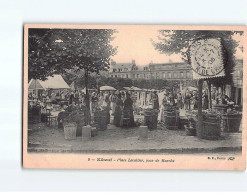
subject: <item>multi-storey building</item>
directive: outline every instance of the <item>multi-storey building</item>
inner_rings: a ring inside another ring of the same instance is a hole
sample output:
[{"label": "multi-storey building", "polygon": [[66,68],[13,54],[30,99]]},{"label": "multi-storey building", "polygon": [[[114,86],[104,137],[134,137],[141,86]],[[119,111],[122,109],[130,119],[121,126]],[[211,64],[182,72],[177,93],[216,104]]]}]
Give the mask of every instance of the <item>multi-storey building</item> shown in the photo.
[{"label": "multi-storey building", "polygon": [[[157,79],[174,80],[185,81],[186,83],[192,81],[192,70],[190,65],[182,62],[178,63],[173,63],[173,62],[157,64],[158,63],[151,63],[146,66],[137,66],[134,60],[130,63],[117,63],[113,61],[108,75],[111,77],[125,78],[136,79]],[[225,85],[225,93],[234,100],[235,103],[242,105],[243,99],[242,100],[243,88],[243,59],[238,59],[234,68],[233,75],[233,81],[232,85]]]},{"label": "multi-storey building", "polygon": [[113,61],[111,65],[109,76],[112,77],[126,78],[135,79],[156,79],[177,80],[191,80],[192,78],[192,73],[191,66],[187,64],[182,62],[180,63],[172,63],[174,62],[167,63],[163,63],[159,64],[151,63],[149,65],[145,66],[137,66],[134,60],[133,59],[132,63],[117,63]]}]

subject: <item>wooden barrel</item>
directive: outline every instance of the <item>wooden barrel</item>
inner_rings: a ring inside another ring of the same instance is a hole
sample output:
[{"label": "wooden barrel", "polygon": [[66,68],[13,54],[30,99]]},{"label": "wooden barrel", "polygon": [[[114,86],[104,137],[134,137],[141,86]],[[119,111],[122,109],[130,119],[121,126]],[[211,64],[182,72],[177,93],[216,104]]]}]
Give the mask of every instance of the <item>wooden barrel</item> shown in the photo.
[{"label": "wooden barrel", "polygon": [[226,132],[238,132],[239,130],[240,125],[242,118],[242,116],[243,115],[235,113],[237,114],[226,114],[222,115],[223,131]]},{"label": "wooden barrel", "polygon": [[108,123],[107,119],[108,121],[107,111],[105,110],[99,110],[95,112],[94,115],[94,122],[96,123],[95,125],[97,129],[97,130],[101,131],[100,130],[102,131],[107,129],[107,121]]},{"label": "wooden barrel", "polygon": [[144,111],[144,121],[145,125],[149,128],[147,129],[157,129],[158,117],[158,112],[160,112],[156,109],[147,109],[145,110]]},{"label": "wooden barrel", "polygon": [[210,140],[215,140],[219,138],[221,134],[220,122],[220,118],[216,115],[212,114],[208,115],[210,114],[206,115],[203,115],[203,122],[202,120],[203,127],[200,138]]},{"label": "wooden barrel", "polygon": [[39,106],[35,106],[31,109],[32,117],[32,122],[35,123],[40,123],[41,121],[41,107]]},{"label": "wooden barrel", "polygon": [[178,129],[179,121],[179,111],[175,110],[171,111],[164,111],[165,125],[167,129],[173,130]]}]

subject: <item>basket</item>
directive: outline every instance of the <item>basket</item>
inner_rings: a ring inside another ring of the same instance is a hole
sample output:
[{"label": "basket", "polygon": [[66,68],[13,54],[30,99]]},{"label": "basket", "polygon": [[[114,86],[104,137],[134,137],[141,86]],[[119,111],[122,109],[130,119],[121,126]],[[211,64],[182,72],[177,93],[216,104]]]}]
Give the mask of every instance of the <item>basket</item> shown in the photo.
[{"label": "basket", "polygon": [[188,125],[184,125],[185,131],[187,136],[196,136],[196,129],[194,125],[190,126]]}]

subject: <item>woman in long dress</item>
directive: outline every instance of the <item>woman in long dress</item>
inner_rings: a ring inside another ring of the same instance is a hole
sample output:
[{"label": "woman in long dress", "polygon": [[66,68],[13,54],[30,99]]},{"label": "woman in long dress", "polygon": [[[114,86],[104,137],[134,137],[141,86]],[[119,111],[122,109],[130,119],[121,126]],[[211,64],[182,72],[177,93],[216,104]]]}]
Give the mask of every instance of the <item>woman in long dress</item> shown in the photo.
[{"label": "woman in long dress", "polygon": [[104,106],[107,113],[107,117],[106,121],[107,119],[107,124],[111,123],[110,122],[110,108],[111,110],[110,106],[110,102],[109,95],[107,94],[105,94],[104,99],[103,108]]},{"label": "woman in long dress", "polygon": [[97,110],[98,104],[98,97],[95,92],[92,93],[91,102],[91,116],[94,116],[95,111]]},{"label": "woman in long dress", "polygon": [[207,110],[208,108],[209,101],[208,96],[206,92],[207,91],[204,91],[203,98],[203,110]]},{"label": "woman in long dress", "polygon": [[115,96],[114,92],[110,95],[111,107],[111,115],[114,115],[115,110],[116,106],[116,94]]},{"label": "woman in long dress", "polygon": [[161,108],[159,114],[159,120],[163,122],[165,121],[164,114],[165,107],[168,103],[168,98],[166,94],[164,94],[163,97],[161,104]]},{"label": "woman in long dress", "polygon": [[155,109],[159,110],[159,100],[156,90],[153,95],[152,104],[153,102],[153,109]]},{"label": "woman in long dress", "polygon": [[116,105],[114,115],[114,124],[117,128],[118,127],[120,126],[121,116],[122,116],[123,102],[121,98],[121,93],[119,93],[116,100]]},{"label": "woman in long dress", "polygon": [[178,105],[179,109],[182,109],[183,108],[182,103],[182,96],[180,92],[179,92],[177,96],[177,107]]},{"label": "woman in long dress", "polygon": [[133,108],[133,102],[131,98],[130,99],[130,94],[128,93],[126,93],[126,100],[124,102],[123,114],[125,115],[125,114],[129,116],[126,116],[130,118],[130,120],[129,127],[133,127],[136,126],[134,121]]}]

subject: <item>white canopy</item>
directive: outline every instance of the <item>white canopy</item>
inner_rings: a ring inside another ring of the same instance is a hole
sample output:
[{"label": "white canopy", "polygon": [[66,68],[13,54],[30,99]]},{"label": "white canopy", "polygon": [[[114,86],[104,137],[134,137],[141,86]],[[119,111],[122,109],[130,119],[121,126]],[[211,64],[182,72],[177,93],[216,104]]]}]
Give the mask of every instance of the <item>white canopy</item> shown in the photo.
[{"label": "white canopy", "polygon": [[182,92],[186,92],[187,88],[189,91],[195,91],[199,90],[195,87],[190,87],[192,86],[188,87],[187,87],[182,90]]},{"label": "white canopy", "polygon": [[133,86],[130,88],[134,91],[141,91],[143,90],[137,87]]},{"label": "white canopy", "polygon": [[47,77],[47,80],[43,81],[36,79],[38,80],[32,79],[29,83],[29,89],[60,89],[67,89],[71,88],[69,86],[65,81],[61,75],[55,75]]},{"label": "white canopy", "polygon": [[81,90],[82,93],[86,93],[86,88],[85,88]]},{"label": "white canopy", "polygon": [[195,87],[188,87],[188,90],[191,91],[196,91],[199,90]]},{"label": "white canopy", "polygon": [[100,89],[100,91],[115,91],[117,90],[113,87],[109,86],[101,86]]}]

